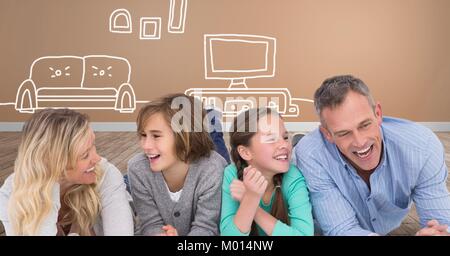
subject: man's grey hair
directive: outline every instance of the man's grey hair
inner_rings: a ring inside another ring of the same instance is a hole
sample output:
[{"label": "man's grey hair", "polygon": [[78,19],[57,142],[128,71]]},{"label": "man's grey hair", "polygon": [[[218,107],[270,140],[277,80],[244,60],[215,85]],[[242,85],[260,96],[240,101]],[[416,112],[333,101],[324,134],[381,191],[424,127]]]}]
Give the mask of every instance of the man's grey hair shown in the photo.
[{"label": "man's grey hair", "polygon": [[371,107],[375,112],[375,102],[366,84],[361,80],[350,75],[343,75],[339,76],[336,76],[326,79],[322,84],[316,91],[314,95],[314,103],[316,111],[320,118],[323,125],[321,113],[324,108],[330,108],[332,109],[342,104],[345,98],[350,90],[366,97]]}]

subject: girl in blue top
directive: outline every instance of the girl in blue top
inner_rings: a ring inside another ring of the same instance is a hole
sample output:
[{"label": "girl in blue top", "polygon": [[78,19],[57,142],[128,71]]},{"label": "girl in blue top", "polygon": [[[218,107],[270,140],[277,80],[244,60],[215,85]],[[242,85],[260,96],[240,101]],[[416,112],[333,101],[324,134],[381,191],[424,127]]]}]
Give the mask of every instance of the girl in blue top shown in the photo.
[{"label": "girl in blue top", "polygon": [[279,114],[269,108],[245,110],[235,118],[232,131],[230,135],[231,154],[234,164],[226,166],[222,188],[222,203],[220,229],[222,235],[292,235],[313,235],[313,223],[310,203],[305,181],[301,173],[295,166],[290,164],[291,154],[292,149],[284,123]]}]

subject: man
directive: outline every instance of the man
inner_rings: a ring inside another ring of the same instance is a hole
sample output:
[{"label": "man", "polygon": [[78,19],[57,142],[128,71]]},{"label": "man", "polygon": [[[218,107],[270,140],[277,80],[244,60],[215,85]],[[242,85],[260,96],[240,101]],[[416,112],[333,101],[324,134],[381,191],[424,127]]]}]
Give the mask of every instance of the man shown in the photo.
[{"label": "man", "polygon": [[375,103],[367,87],[361,80],[351,76],[337,76],[325,80],[314,96],[316,110],[320,118],[320,127],[301,139],[295,148],[295,162],[305,176],[310,192],[315,217],[325,235],[385,235],[399,226],[410,209],[412,201],[415,203],[422,228],[416,235],[448,235],[450,220],[450,197],[446,184],[448,172],[445,162],[443,146],[433,132],[415,123],[401,119],[382,117],[381,103]]}]

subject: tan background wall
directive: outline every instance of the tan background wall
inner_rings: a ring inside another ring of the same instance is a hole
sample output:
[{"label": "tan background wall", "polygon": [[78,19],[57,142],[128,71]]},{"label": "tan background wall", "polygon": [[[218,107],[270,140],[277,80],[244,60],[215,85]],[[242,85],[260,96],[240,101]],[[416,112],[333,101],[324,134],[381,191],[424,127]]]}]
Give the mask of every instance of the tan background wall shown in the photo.
[{"label": "tan background wall", "polygon": [[[191,87],[227,87],[229,82],[218,80],[204,80],[203,35],[223,33],[263,35],[277,38],[276,77],[247,80],[248,87],[288,87],[294,97],[311,99],[315,90],[325,78],[337,74],[353,74],[364,80],[370,87],[376,99],[381,101],[385,114],[420,121],[450,122],[450,28],[450,1],[446,0],[213,0],[188,0],[185,34],[171,34],[167,32],[169,0],[142,0],[124,1],[102,0],[89,1],[47,0],[0,0],[0,55],[1,85],[0,103],[14,102],[18,85],[28,77],[31,63],[39,57],[53,55],[77,55],[102,54],[126,57],[132,66],[131,79],[138,100],[150,100],[170,92],[182,92]],[[133,34],[116,34],[108,32],[109,18],[112,11],[119,8],[126,8],[132,14]],[[162,19],[160,40],[139,40],[139,17],[158,16]],[[132,114],[122,114],[109,110],[87,110],[95,122],[134,122],[137,111]],[[26,121],[30,114],[21,114],[14,110],[14,105],[0,106],[0,122]],[[301,108],[300,117],[288,121],[317,121],[311,104],[305,103]]]}]

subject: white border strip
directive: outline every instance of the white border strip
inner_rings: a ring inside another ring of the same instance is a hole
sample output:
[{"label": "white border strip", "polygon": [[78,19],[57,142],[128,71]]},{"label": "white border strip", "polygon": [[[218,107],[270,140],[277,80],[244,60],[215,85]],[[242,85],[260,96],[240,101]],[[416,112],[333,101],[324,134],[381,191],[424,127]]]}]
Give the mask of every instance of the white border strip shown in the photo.
[{"label": "white border strip", "polygon": [[450,132],[450,122],[417,122],[420,124],[430,129],[434,132]]},{"label": "white border strip", "polygon": [[136,132],[137,128],[137,127],[135,122],[91,122],[91,126],[94,131],[99,132]]},{"label": "white border strip", "polygon": [[23,122],[0,122],[0,131],[3,132],[15,132],[20,131],[22,130]]},{"label": "white border strip", "polygon": [[[296,131],[294,132],[300,131],[309,132],[313,130],[319,126],[319,122],[286,122],[286,129],[289,131]],[[450,122],[416,122],[428,128],[434,132],[450,132]]]},{"label": "white border strip", "polygon": [[[319,122],[286,122],[285,125],[286,125],[286,129],[290,132],[308,132],[312,131],[319,126]],[[231,122],[224,122],[223,124],[223,128],[225,131],[229,131],[231,128]],[[449,124],[449,129],[450,127],[450,122]]]},{"label": "white border strip", "polygon": [[[136,122],[92,122],[91,126],[95,131],[102,132],[136,132]],[[288,131],[297,132],[309,132],[313,130],[319,126],[319,122],[286,122],[286,127]],[[434,132],[450,132],[450,122],[417,122],[420,124],[430,129]],[[22,130],[23,122],[0,122],[0,132],[17,132]],[[229,130],[231,126],[231,122],[227,122],[223,124],[225,132]]]},{"label": "white border strip", "polygon": [[[136,132],[136,123],[132,122],[91,122],[91,126],[94,131],[103,132]],[[0,132],[20,132],[22,129],[24,123],[22,122],[0,122]]]}]

